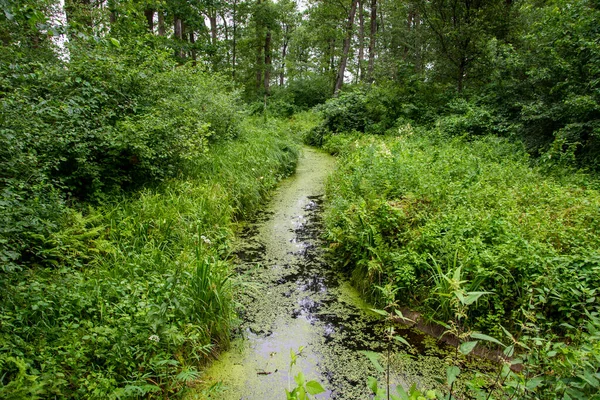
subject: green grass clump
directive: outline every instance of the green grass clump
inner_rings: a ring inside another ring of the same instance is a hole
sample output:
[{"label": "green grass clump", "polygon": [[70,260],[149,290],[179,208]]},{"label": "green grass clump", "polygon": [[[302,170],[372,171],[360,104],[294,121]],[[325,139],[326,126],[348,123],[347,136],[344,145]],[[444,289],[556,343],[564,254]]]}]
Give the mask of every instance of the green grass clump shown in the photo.
[{"label": "green grass clump", "polygon": [[81,212],[71,210],[52,235],[37,238],[42,261],[25,269],[3,273],[0,277],[0,398],[98,398],[165,397],[199,379],[199,368],[213,354],[228,344],[228,336],[234,319],[231,272],[227,259],[235,221],[256,211],[279,180],[293,171],[297,158],[297,145],[286,122],[271,121],[265,125],[245,120],[240,138],[215,145],[209,153],[188,162],[182,178],[166,180],[156,188],[146,189],[128,198]]}]

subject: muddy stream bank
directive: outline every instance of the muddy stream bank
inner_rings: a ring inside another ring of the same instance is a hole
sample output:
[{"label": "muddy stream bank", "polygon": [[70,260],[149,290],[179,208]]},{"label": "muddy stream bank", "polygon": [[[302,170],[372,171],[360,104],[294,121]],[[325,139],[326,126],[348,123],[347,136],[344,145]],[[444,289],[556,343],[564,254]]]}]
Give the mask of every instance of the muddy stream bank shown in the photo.
[{"label": "muddy stream bank", "polygon": [[[327,391],[316,398],[323,399],[370,399],[366,383],[369,375],[384,383],[384,376],[377,372],[362,351],[383,352],[386,348],[381,317],[369,311],[369,307],[341,274],[332,269],[323,258],[321,212],[326,176],[334,169],[335,161],[331,156],[310,148],[304,148],[295,175],[283,181],[265,211],[246,227],[236,253],[238,260],[236,271],[241,287],[236,295],[242,309],[240,334],[233,341],[230,350],[222,354],[205,372],[202,380],[209,384],[218,383],[219,389],[209,397],[219,399],[248,399],[252,400],[285,399],[285,389],[294,384],[293,376],[302,370],[307,380],[317,379]],[[430,388],[439,385],[434,377],[445,377],[445,358],[452,350],[437,343],[435,339],[407,327],[399,333],[412,344],[411,348],[399,345],[393,349],[391,368],[391,383],[409,386],[413,383]],[[303,355],[289,375],[290,350],[296,351],[304,345]]]}]

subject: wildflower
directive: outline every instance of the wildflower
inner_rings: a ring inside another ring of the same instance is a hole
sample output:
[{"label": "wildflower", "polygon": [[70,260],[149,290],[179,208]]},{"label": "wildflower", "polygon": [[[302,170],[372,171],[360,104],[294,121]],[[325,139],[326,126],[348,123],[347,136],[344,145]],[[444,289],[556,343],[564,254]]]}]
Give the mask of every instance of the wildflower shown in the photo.
[{"label": "wildflower", "polygon": [[157,335],[151,335],[148,339],[148,340],[153,341],[158,343],[160,340],[159,336]]},{"label": "wildflower", "polygon": [[211,244],[210,238],[209,240],[206,236],[202,235],[201,238],[204,242],[205,243],[209,245]]}]

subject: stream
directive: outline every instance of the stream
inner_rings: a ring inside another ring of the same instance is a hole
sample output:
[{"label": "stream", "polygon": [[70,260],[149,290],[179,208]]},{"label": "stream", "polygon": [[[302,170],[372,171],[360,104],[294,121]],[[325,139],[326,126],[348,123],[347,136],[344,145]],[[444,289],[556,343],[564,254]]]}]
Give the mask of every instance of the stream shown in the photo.
[{"label": "stream", "polygon": [[[237,260],[236,275],[240,283],[235,298],[240,304],[242,325],[229,350],[221,354],[203,375],[203,381],[219,388],[210,395],[210,399],[245,399],[258,400],[285,399],[285,389],[296,387],[293,377],[302,370],[307,380],[318,380],[326,390],[317,399],[371,399],[367,383],[368,376],[378,377],[381,386],[385,385],[385,375],[378,372],[363,352],[370,351],[385,354],[387,348],[382,317],[370,311],[370,306],[364,303],[345,277],[328,265],[323,256],[321,212],[326,178],[335,166],[334,157],[305,146],[294,175],[282,182],[265,210],[245,228],[236,251]],[[399,333],[412,344],[410,348],[400,344],[394,345],[390,362],[390,383],[407,387],[414,383],[427,388],[439,386],[434,377],[446,377],[444,360],[453,350],[437,343],[435,339],[407,327]],[[290,373],[290,351],[296,351],[304,345],[301,357]],[[386,365],[384,357],[379,362]]]}]

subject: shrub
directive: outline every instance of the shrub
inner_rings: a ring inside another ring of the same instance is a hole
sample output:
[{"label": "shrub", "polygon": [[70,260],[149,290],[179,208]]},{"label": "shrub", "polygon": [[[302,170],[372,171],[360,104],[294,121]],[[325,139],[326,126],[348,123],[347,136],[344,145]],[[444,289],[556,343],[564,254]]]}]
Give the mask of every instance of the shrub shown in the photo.
[{"label": "shrub", "polygon": [[[279,180],[293,171],[298,153],[287,124],[273,120],[267,126],[244,120],[240,124],[240,134],[236,140],[216,143],[208,153],[185,162],[185,178],[171,178],[152,188],[147,188],[118,201],[85,209],[85,215],[61,204],[62,220],[50,215],[45,224],[55,224],[39,234],[27,228],[29,251],[35,252],[36,263],[23,268],[23,259],[12,260],[18,268],[6,268],[0,274],[0,396],[10,398],[54,397],[59,398],[109,398],[168,397],[200,378],[199,368],[216,352],[227,346],[234,316],[232,294],[236,284],[227,261],[235,220],[250,214],[259,207]],[[36,219],[42,215],[34,209]]]},{"label": "shrub", "polygon": [[412,134],[403,137],[384,139],[366,138],[347,142],[339,168],[328,186],[330,202],[326,217],[329,237],[337,259],[350,270],[368,293],[375,293],[374,286],[392,282],[398,287],[404,301],[419,305],[436,318],[447,319],[449,315],[436,315],[439,299],[429,294],[434,264],[445,270],[453,264],[455,255],[470,286],[466,290],[493,290],[494,294],[483,299],[471,311],[479,329],[494,330],[498,321],[512,321],[514,328],[534,311],[537,325],[562,333],[564,321],[575,326],[586,320],[586,313],[595,313],[595,302],[586,303],[592,290],[600,284],[598,264],[599,224],[591,217],[600,203],[598,192],[588,187],[593,179],[572,175],[568,178],[546,176],[539,170],[530,167],[526,153],[518,146],[501,139],[488,136],[468,141]]}]

